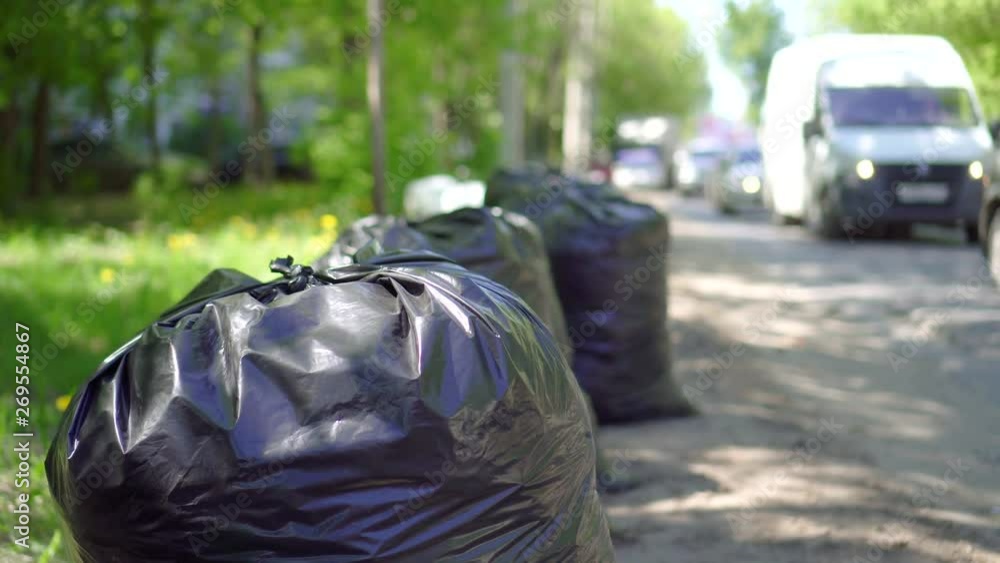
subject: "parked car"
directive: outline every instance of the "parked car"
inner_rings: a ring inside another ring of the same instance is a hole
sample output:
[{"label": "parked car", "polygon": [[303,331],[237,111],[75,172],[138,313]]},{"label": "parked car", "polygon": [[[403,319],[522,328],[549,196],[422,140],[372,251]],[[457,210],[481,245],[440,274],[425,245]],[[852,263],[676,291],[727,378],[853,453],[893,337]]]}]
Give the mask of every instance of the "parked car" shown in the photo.
[{"label": "parked car", "polygon": [[614,160],[611,166],[611,178],[614,185],[621,189],[665,188],[667,179],[667,170],[659,147],[653,146],[644,146],[620,149],[615,152]]},{"label": "parked car", "polygon": [[706,198],[723,214],[733,214],[747,207],[760,205],[762,196],[762,156],[758,146],[754,145],[740,148],[730,152],[721,159],[717,169],[710,175],[706,185]]},{"label": "parked car", "polygon": [[677,119],[669,116],[646,116],[625,118],[619,121],[612,147],[610,174],[611,183],[621,189],[668,188],[673,154],[676,149],[679,126]]},{"label": "parked car", "polygon": [[970,240],[978,239],[977,225],[985,180],[990,175],[992,143],[971,78],[958,52],[944,38],[929,36],[833,34],[802,40],[777,52],[771,67],[762,112],[760,139],[764,153],[765,203],[779,222],[805,222],[820,237],[836,237],[852,231],[906,235],[916,222],[963,226]]},{"label": "parked car", "polygon": [[706,179],[714,172],[725,152],[721,146],[701,141],[693,141],[685,149],[678,151],[675,155],[674,165],[676,172],[676,183],[678,191],[685,197],[691,197],[703,194]]}]

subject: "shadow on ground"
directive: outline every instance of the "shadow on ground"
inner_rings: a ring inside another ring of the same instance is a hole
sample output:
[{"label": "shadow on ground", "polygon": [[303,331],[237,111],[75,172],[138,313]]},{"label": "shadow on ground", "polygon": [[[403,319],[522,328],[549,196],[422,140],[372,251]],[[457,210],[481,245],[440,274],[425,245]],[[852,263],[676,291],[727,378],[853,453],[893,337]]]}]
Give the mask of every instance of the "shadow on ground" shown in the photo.
[{"label": "shadow on ground", "polygon": [[[671,288],[671,324],[675,377],[702,410],[700,418],[604,428],[600,438],[609,455],[623,459],[641,487],[606,499],[621,562],[687,561],[832,562],[1000,562],[1000,537],[997,518],[1000,418],[997,414],[996,345],[979,331],[999,332],[1000,296],[986,284],[965,285],[977,276],[981,262],[973,248],[947,241],[828,243],[816,241],[797,230],[773,227],[762,216],[719,219],[696,203],[686,202],[674,216]],[[916,351],[895,367],[889,355],[900,354],[911,343]]]}]

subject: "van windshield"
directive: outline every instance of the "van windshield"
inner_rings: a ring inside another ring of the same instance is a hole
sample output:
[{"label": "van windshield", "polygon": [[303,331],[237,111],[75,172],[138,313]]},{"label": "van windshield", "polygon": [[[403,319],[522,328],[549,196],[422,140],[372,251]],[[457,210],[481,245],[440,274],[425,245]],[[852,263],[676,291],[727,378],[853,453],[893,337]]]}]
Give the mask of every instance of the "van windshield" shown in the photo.
[{"label": "van windshield", "polygon": [[736,163],[757,163],[761,162],[762,156],[759,149],[753,148],[755,149],[745,149],[739,152],[736,159]]},{"label": "van windshield", "polygon": [[828,88],[824,89],[827,108],[836,126],[930,126],[971,127],[977,125],[978,119],[967,90],[959,88],[899,87]]},{"label": "van windshield", "polygon": [[717,162],[723,155],[722,150],[702,150],[692,152],[690,156],[695,166],[702,169],[709,168],[715,165]]},{"label": "van windshield", "polygon": [[654,167],[663,165],[660,151],[658,147],[634,147],[617,150],[614,157],[615,163],[622,166],[631,167]]}]

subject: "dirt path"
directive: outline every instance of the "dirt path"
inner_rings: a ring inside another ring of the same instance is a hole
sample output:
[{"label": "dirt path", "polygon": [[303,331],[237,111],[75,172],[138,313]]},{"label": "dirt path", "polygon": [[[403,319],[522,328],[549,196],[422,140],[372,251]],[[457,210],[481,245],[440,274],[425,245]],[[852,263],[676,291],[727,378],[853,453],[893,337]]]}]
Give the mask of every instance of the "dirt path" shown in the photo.
[{"label": "dirt path", "polygon": [[674,234],[671,299],[676,376],[705,413],[696,419],[604,429],[601,439],[618,464],[643,483],[638,489],[606,499],[621,562],[1000,562],[1000,292],[982,281],[977,251],[935,231],[919,242],[830,243],[815,241],[797,229],[771,226],[761,214],[723,220],[700,202],[678,201],[654,194],[650,202],[670,209]]}]

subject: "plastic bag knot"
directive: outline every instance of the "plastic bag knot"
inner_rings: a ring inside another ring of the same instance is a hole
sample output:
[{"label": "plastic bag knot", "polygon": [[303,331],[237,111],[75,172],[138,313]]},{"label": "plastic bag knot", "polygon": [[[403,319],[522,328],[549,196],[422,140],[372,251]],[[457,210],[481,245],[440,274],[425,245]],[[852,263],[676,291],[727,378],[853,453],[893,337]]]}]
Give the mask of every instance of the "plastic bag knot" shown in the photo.
[{"label": "plastic bag knot", "polygon": [[270,262],[269,267],[272,272],[282,274],[288,281],[288,289],[293,292],[301,291],[307,287],[314,273],[312,267],[295,264],[293,257],[289,255],[283,258],[276,258]]}]

